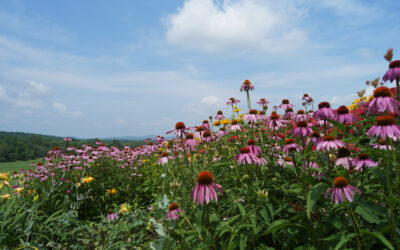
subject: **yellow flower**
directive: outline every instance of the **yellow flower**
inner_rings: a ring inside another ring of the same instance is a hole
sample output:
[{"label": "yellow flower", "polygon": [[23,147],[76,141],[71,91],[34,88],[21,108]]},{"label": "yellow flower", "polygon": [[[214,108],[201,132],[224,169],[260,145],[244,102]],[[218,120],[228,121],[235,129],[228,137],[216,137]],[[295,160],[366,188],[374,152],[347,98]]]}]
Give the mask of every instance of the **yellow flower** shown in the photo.
[{"label": "yellow flower", "polygon": [[239,112],[242,110],[240,108],[236,108],[235,110],[234,108],[234,112],[238,113]]},{"label": "yellow flower", "polygon": [[225,125],[228,124],[232,123],[231,122],[230,120],[226,119],[222,120],[221,119],[221,123]]},{"label": "yellow flower", "polygon": [[39,195],[37,195],[34,197],[34,201],[36,201],[39,197]]},{"label": "yellow flower", "polygon": [[114,195],[116,193],[116,189],[112,188],[113,189],[109,189],[105,191],[112,195]]},{"label": "yellow flower", "polygon": [[129,210],[129,208],[128,208],[126,203],[122,204],[119,212],[120,214],[123,213],[130,211]]},{"label": "yellow flower", "polygon": [[9,179],[8,178],[8,175],[11,173],[0,173],[0,179],[5,180]]},{"label": "yellow flower", "polygon": [[74,184],[76,185],[75,186],[78,188],[82,185],[78,182]]},{"label": "yellow flower", "polygon": [[214,121],[213,124],[213,126],[220,126],[221,122],[219,121]]},{"label": "yellow flower", "polygon": [[235,104],[234,109],[237,109],[237,106]]},{"label": "yellow flower", "polygon": [[91,181],[96,180],[92,177],[87,177],[85,178],[81,178],[81,181],[86,183],[90,183]]},{"label": "yellow flower", "polygon": [[20,193],[24,191],[24,188],[22,187],[18,188],[15,189],[16,193],[20,194]]},{"label": "yellow flower", "polygon": [[6,199],[10,199],[10,195],[8,192],[7,194],[1,195],[0,196],[2,198],[5,200]]}]

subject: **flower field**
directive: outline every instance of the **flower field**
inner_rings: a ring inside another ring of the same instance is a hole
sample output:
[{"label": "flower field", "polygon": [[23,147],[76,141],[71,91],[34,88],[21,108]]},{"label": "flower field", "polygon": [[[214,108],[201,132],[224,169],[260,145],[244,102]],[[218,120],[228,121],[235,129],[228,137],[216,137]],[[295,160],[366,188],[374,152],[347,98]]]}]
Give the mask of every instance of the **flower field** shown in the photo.
[{"label": "flower field", "polygon": [[[0,245],[4,248],[22,248],[121,249],[394,249],[400,249],[400,154],[399,97],[400,61],[391,61],[391,56],[385,55],[390,63],[382,83],[378,80],[366,83],[374,88],[372,96],[365,96],[365,91],[358,92],[359,98],[349,106],[333,107],[322,99],[318,104],[306,93],[302,98],[303,107],[297,107],[285,98],[280,105],[272,106],[265,97],[257,101],[257,107],[252,107],[251,96],[257,85],[245,80],[240,88],[247,107],[246,113],[237,107],[241,100],[231,97],[225,103],[233,109],[230,115],[220,111],[196,126],[189,126],[181,121],[167,133],[176,137],[168,141],[160,136],[146,140],[146,145],[133,148],[126,146],[122,148],[109,147],[98,140],[95,145],[69,146],[69,137],[56,148],[49,150],[47,157],[34,165],[32,170],[0,174],[2,194],[0,198]],[[396,87],[388,86],[395,83]]]}]

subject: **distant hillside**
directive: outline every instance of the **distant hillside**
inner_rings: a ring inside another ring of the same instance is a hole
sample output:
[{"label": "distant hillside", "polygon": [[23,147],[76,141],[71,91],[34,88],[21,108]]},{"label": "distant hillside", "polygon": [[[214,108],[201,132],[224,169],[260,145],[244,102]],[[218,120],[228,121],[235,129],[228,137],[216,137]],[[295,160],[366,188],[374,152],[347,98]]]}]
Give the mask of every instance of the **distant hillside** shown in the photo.
[{"label": "distant hillside", "polygon": [[156,135],[146,135],[142,136],[130,136],[116,137],[112,137],[100,138],[103,140],[144,140],[149,138],[153,138],[152,139],[156,137]]},{"label": "distant hillside", "polygon": [[[62,149],[66,149],[67,143],[63,141],[63,137],[45,135],[19,132],[8,132],[0,131],[0,162],[7,162],[21,160],[31,160],[46,156],[48,150],[57,146]],[[109,146],[115,146],[120,147],[127,145],[134,147],[141,145],[144,143],[142,139],[124,139],[103,139],[102,141]],[[68,144],[77,147],[83,144],[88,144],[95,145],[97,139],[76,139],[72,138],[72,142]]]}]

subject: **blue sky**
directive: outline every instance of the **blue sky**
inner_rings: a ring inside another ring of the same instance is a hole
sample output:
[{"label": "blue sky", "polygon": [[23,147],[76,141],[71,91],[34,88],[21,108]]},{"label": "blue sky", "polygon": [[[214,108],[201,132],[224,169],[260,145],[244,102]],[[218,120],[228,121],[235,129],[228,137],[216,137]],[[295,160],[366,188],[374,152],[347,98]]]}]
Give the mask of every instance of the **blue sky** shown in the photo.
[{"label": "blue sky", "polygon": [[383,76],[387,68],[387,62],[382,58],[388,48],[394,47],[394,59],[400,58],[400,26],[399,1],[393,0],[364,1],[358,0],[293,0],[271,1],[251,0],[121,1],[116,4],[109,1],[2,1],[0,8],[0,130],[30,132],[63,136],[92,137],[161,134],[172,129],[177,121],[183,121],[189,126],[196,125],[220,109],[230,115],[230,109],[224,102],[231,96],[241,100],[241,107],[245,110],[245,95],[239,91],[241,83],[247,78],[252,81],[256,89],[251,94],[253,103],[263,96],[274,105],[286,97],[299,106],[302,95],[308,92],[317,102],[330,101],[333,107],[351,103],[359,90],[365,88],[364,81]]}]

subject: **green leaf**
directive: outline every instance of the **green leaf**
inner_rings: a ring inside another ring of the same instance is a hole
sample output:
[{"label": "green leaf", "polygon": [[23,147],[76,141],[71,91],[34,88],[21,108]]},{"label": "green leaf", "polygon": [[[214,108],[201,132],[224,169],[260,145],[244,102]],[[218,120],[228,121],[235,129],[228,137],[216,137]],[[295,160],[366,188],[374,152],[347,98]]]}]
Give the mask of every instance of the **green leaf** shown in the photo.
[{"label": "green leaf", "polygon": [[260,235],[263,236],[276,231],[285,227],[292,225],[292,224],[289,220],[283,219],[278,219],[270,224],[266,232]]},{"label": "green leaf", "polygon": [[357,234],[356,233],[353,233],[349,234],[342,234],[340,240],[335,247],[335,249],[333,250],[337,250],[341,249],[342,246],[346,243],[353,238],[357,236]]},{"label": "green leaf", "polygon": [[394,250],[394,248],[391,244],[387,239],[385,236],[384,236],[379,232],[372,232],[364,230],[360,230],[360,233],[363,234],[368,234],[377,238],[380,239],[383,244],[389,248],[389,249]]},{"label": "green leaf", "polygon": [[357,206],[357,207],[355,210],[356,213],[360,215],[363,219],[371,223],[379,224],[382,220],[380,219],[378,215],[381,214],[383,217],[385,212],[385,209],[377,205],[369,203],[364,202]]},{"label": "green leaf", "polygon": [[246,215],[244,207],[238,202],[237,203],[237,204],[239,208],[240,212],[243,218],[244,216],[245,218],[245,213]]},{"label": "green leaf", "polygon": [[317,200],[321,197],[325,188],[325,184],[323,183],[319,183],[313,186],[308,194],[307,199],[307,207],[306,205],[307,212],[307,216],[310,220],[312,209]]}]

